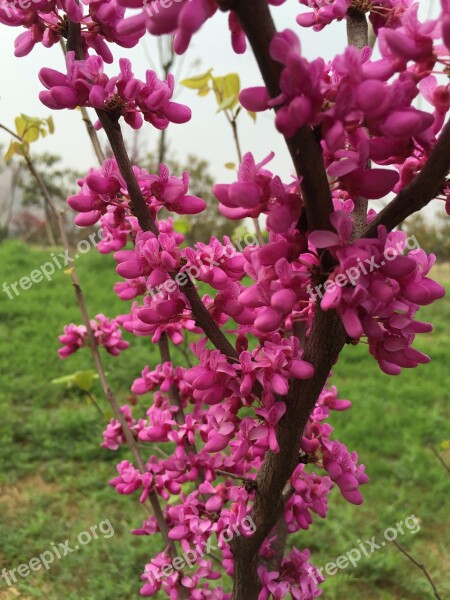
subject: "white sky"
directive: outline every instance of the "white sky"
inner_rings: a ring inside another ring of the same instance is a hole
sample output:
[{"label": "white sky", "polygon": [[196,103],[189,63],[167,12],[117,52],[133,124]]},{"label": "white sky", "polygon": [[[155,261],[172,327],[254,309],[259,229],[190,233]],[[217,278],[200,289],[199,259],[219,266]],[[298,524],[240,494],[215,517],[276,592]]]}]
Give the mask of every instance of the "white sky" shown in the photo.
[{"label": "white sky", "polygon": [[[64,71],[64,61],[59,45],[47,50],[39,44],[29,56],[15,59],[13,52],[13,40],[23,30],[0,25],[0,121],[11,127],[16,114],[22,112],[32,116],[46,117],[51,113],[37,98],[42,87],[36,76],[42,65]],[[186,125],[169,125],[168,136],[171,149],[182,160],[189,152],[210,160],[212,173],[218,181],[229,181],[235,175],[223,167],[226,162],[237,160],[229,126],[223,114],[215,114],[216,106],[214,97],[198,98],[196,92],[179,87],[176,96],[177,101],[188,104],[193,112],[193,119]],[[242,87],[261,84],[261,79],[250,48],[244,56],[237,56],[231,48],[226,15],[218,12],[195,37],[183,62],[179,79],[199,73],[213,66],[216,76],[235,71],[240,74]],[[56,133],[35,145],[36,151],[48,150],[61,155],[65,163],[83,172],[96,163],[79,111],[54,111]],[[303,54],[311,59],[321,54],[326,60],[343,51],[346,42],[345,23],[332,24],[319,33],[299,27],[294,18],[305,9],[294,0],[290,0],[282,6],[272,9],[278,29],[291,28],[298,34],[302,42]],[[287,181],[293,170],[283,139],[274,129],[272,114],[259,114],[256,126],[245,113],[240,116],[240,133],[244,152],[253,151],[257,162],[272,150],[276,152],[276,157],[269,167]],[[143,79],[145,70],[150,67],[142,46],[129,50],[114,47],[116,57],[125,56],[130,59],[136,76]],[[149,150],[155,147],[158,132],[147,124],[142,130],[141,141]],[[155,39],[147,35],[145,44],[158,65]],[[111,76],[118,73],[118,65],[106,65],[106,73]],[[0,130],[0,143],[9,144],[9,137]],[[429,0],[423,6],[429,7]]]}]

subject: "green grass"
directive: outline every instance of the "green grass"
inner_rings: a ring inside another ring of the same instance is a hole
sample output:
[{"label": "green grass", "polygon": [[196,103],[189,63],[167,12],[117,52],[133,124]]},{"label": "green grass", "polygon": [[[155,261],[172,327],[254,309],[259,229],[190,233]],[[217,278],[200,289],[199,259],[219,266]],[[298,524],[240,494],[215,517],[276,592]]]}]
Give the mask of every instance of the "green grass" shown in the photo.
[{"label": "green grass", "polygon": [[[89,351],[81,351],[65,362],[57,359],[58,337],[65,323],[81,321],[68,276],[60,271],[51,282],[37,284],[11,301],[0,291],[0,370],[3,375],[0,397],[0,568],[13,568],[50,548],[52,542],[74,541],[79,533],[108,518],[116,534],[108,540],[100,538],[52,565],[49,571],[39,571],[19,580],[12,591],[0,578],[0,600],[19,597],[75,600],[137,599],[143,565],[161,548],[157,537],[132,537],[128,531],[139,526],[147,514],[135,499],[119,496],[106,483],[115,473],[115,463],[128,455],[100,449],[101,435],[105,423],[92,405],[76,393],[50,383],[55,378],[92,367]],[[443,597],[450,594],[450,586],[445,576],[449,569],[448,502],[448,474],[426,446],[450,439],[448,418],[450,341],[447,325],[450,320],[450,302],[445,300],[423,311],[423,319],[435,323],[435,331],[419,340],[418,347],[432,356],[431,364],[393,378],[382,374],[364,346],[348,347],[336,367],[333,379],[343,397],[353,400],[352,410],[332,416],[336,437],[358,451],[370,477],[370,483],[362,488],[365,503],[357,508],[344,502],[335,488],[330,498],[329,519],[316,519],[310,530],[296,535],[292,541],[298,548],[310,547],[313,563],[321,567],[357,546],[357,541],[382,536],[383,531],[413,514],[420,520],[421,530],[415,535],[408,533],[397,538],[431,573]],[[390,543],[357,566],[340,572],[324,584],[324,598],[425,600],[433,597],[425,577]],[[91,252],[79,260],[77,265],[91,315],[102,312],[112,317],[128,309],[110,289],[116,278],[113,259]],[[121,402],[126,403],[130,385],[146,363],[157,363],[155,348],[147,338],[133,338],[133,346],[118,358],[104,357],[109,379]],[[0,284],[14,282],[49,260],[49,251],[11,242],[0,246]],[[97,383],[96,397],[107,412]],[[439,275],[448,284],[450,277],[447,271]]]}]

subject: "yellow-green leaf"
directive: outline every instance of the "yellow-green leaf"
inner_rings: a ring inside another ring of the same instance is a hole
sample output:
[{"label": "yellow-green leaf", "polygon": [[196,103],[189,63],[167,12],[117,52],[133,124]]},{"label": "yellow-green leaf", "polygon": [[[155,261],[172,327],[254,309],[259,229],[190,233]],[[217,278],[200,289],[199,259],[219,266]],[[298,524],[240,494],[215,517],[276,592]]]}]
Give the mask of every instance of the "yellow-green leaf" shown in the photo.
[{"label": "yellow-green leaf", "polygon": [[185,218],[177,218],[175,222],[175,230],[180,233],[184,234],[188,233],[190,228],[188,220]]},{"label": "yellow-green leaf", "polygon": [[23,133],[22,138],[25,142],[31,143],[35,141],[39,138],[40,130],[39,126],[34,124],[30,123]]},{"label": "yellow-green leaf", "polygon": [[225,110],[230,109],[236,105],[237,99],[235,96],[231,96],[227,98],[226,98],[220,103],[218,108],[216,112],[220,112]]},{"label": "yellow-green leaf", "polygon": [[247,111],[247,113],[254,122],[256,122],[257,116],[257,114],[255,112],[251,111]]},{"label": "yellow-green leaf", "polygon": [[85,371],[78,371],[70,375],[65,376],[52,380],[52,383],[58,385],[62,384],[66,384],[69,388],[75,386],[81,390],[85,392],[90,392],[93,386],[93,381],[98,378],[98,374],[92,370],[87,370]]},{"label": "yellow-green leaf", "polygon": [[227,169],[231,170],[235,170],[236,168],[236,164],[232,162],[228,162],[224,165]]},{"label": "yellow-green leaf", "polygon": [[17,142],[11,142],[9,147],[4,157],[5,164],[6,163],[8,163],[12,158],[16,152],[15,147],[17,144]]},{"label": "yellow-green leaf", "polygon": [[204,97],[208,95],[210,93],[211,89],[212,88],[206,87],[204,87],[198,91],[198,96]]},{"label": "yellow-green leaf", "polygon": [[86,371],[80,371],[75,374],[74,381],[74,385],[83,391],[88,392],[92,389],[94,379],[99,376],[92,370]]},{"label": "yellow-green leaf", "polygon": [[233,100],[227,108],[232,109],[238,104],[238,98],[240,91],[240,79],[238,73],[231,73],[223,77],[214,77],[213,80],[214,88],[218,105],[221,106],[224,101],[233,97]]},{"label": "yellow-green leaf", "polygon": [[211,78],[212,69],[210,69],[205,73],[204,73],[185,79],[180,82],[184,87],[191,89],[201,90],[206,87]]},{"label": "yellow-green leaf", "polygon": [[48,132],[51,134],[53,134],[55,130],[53,118],[52,116],[51,116],[47,118],[47,122]]},{"label": "yellow-green leaf", "polygon": [[15,118],[15,125],[18,136],[22,138],[25,131],[27,127],[27,121],[23,114],[22,115]]}]

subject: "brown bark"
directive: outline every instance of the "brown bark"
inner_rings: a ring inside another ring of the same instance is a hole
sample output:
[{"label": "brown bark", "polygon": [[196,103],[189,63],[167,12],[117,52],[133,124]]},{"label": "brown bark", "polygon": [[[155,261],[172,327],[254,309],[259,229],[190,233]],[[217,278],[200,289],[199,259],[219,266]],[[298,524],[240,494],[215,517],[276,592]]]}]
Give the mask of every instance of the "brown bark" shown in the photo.
[{"label": "brown bark", "polygon": [[[302,177],[302,194],[309,230],[319,229],[328,231],[331,227],[329,217],[333,209],[330,189],[328,184],[321,147],[311,128],[305,126],[299,129],[296,135],[285,139],[298,175]],[[270,58],[270,43],[276,32],[275,26],[270,11],[267,0],[218,0],[219,6],[224,10],[234,9],[249,40],[266,86],[271,97],[276,98],[280,93],[279,81],[283,66]]]}]

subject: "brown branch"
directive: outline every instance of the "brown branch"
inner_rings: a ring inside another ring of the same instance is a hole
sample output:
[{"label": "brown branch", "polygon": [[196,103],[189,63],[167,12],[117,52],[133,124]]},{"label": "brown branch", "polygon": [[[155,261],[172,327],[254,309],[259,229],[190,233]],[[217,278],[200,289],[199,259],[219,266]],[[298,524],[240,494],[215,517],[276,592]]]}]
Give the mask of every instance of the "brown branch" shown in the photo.
[{"label": "brown branch", "polygon": [[114,116],[110,113],[104,110],[96,109],[97,115],[108,138],[120,171],[127,185],[128,191],[130,197],[132,210],[138,220],[140,226],[143,231],[151,231],[157,238],[159,235],[159,231],[146,203],[138,182],[132,168],[128,153],[126,149],[118,116]]},{"label": "brown branch", "polygon": [[87,132],[89,136],[95,152],[98,161],[101,166],[106,158],[102,148],[96,131],[89,116],[88,112],[85,107],[80,107],[81,112],[83,121],[85,124]]},{"label": "brown branch", "polygon": [[450,168],[450,121],[445,126],[429,158],[420,172],[411,183],[401,190],[397,196],[381,211],[363,233],[362,237],[376,237],[378,225],[384,225],[389,232],[410,216],[423,208],[439,195],[443,187]]},{"label": "brown branch", "polygon": [[[142,473],[146,472],[145,465],[140,453],[135,437],[131,431],[114,394],[108,383],[98,346],[91,324],[85,299],[74,264],[74,260],[70,253],[70,249],[62,213],[57,210],[52,197],[45,183],[29,155],[25,153],[24,158],[29,169],[50,208],[56,217],[64,248],[68,254],[68,260],[72,281],[82,317],[83,322],[87,330],[90,350],[96,367],[105,397],[112,407],[115,417],[120,423],[126,440],[136,462],[138,468]],[[168,529],[159,501],[157,493],[153,490],[149,495],[149,500],[165,544],[176,557],[176,548],[173,542],[168,536]],[[21,139],[18,135],[13,134],[16,138]],[[7,130],[6,126],[1,128]]]},{"label": "brown branch", "polygon": [[393,543],[414,565],[422,571],[429,582],[433,590],[434,595],[437,600],[442,600],[442,598],[438,592],[437,588],[433,581],[433,580],[424,565],[415,560],[401,544],[394,540]]},{"label": "brown branch", "polygon": [[[346,20],[347,24],[347,37],[348,45],[356,48],[360,50],[369,45],[369,29],[367,20],[365,14],[353,9],[349,9]],[[352,234],[352,239],[358,238],[365,229],[367,225],[368,201],[366,198],[359,196],[355,200],[355,207],[352,215],[354,224]],[[370,162],[367,166],[370,168]]]},{"label": "brown branch", "polygon": [[347,17],[346,21],[347,25],[347,36],[348,44],[355,47],[360,50],[369,45],[369,29],[367,20],[365,14],[358,11],[358,10],[350,8],[347,13]]},{"label": "brown branch", "polygon": [[[98,161],[101,166],[104,162],[106,158],[102,148],[96,131],[89,116],[87,109],[84,107],[79,107],[82,117],[84,123]],[[60,44],[65,56],[67,52],[67,48],[65,42],[63,38],[60,38]],[[71,44],[73,43],[71,40]]]},{"label": "brown branch", "polygon": [[[176,384],[172,384],[169,390],[169,397],[171,401],[178,409],[175,416],[178,425],[183,425],[185,422],[185,416],[182,402],[180,396],[178,387]],[[160,352],[162,362],[165,363],[167,362],[172,363],[169,342],[166,334],[163,334],[158,344]]]},{"label": "brown branch", "polygon": [[[99,118],[105,130],[121,173],[126,181],[133,211],[137,218],[142,231],[150,231],[159,238],[159,231],[147,205],[132,168],[125,146],[120,126],[117,120],[104,110],[96,110]],[[182,289],[189,302],[195,321],[203,330],[214,346],[227,356],[234,359],[238,357],[236,351],[221,330],[203,303],[193,282],[190,280]]]},{"label": "brown branch", "polygon": [[302,434],[319,395],[327,380],[329,373],[345,343],[347,336],[340,319],[334,311],[323,312],[318,305],[311,333],[307,339],[303,359],[313,364],[315,368],[315,376],[309,380],[292,380],[286,401],[287,409],[278,426],[277,433],[280,449],[278,453],[268,453],[256,481],[258,491],[256,495],[252,517],[257,529],[251,538],[235,539],[232,544],[232,549],[235,559],[235,568],[236,576],[234,592],[234,600],[257,600],[260,585],[256,575],[258,563],[258,551],[262,543],[276,524],[282,513],[284,504],[283,493],[287,482],[298,464],[301,438]]},{"label": "brown branch", "polygon": [[446,463],[442,457],[433,445],[430,445],[429,447],[430,449],[444,468],[446,469],[447,473],[450,473],[450,466]]},{"label": "brown branch", "polygon": [[[297,175],[302,178],[301,186],[303,199],[309,230],[331,230],[329,216],[333,210],[331,194],[326,174],[321,146],[310,127],[303,126],[292,138],[286,138],[286,142],[296,169]],[[275,34],[276,30],[268,4],[266,0],[217,0],[222,10],[234,10],[239,20],[251,45],[270,97],[275,98],[280,95],[279,81],[283,66],[270,57],[270,44]]]},{"label": "brown branch", "polygon": [[[127,185],[133,212],[137,218],[141,229],[145,231],[150,231],[159,238],[159,231],[147,205],[133,170],[125,145],[119,121],[119,116],[101,109],[95,110],[108,138],[120,171]],[[183,290],[190,303],[193,314],[195,320],[215,346],[231,359],[236,359],[237,353],[212,317],[200,298],[194,284],[190,282]],[[79,39],[81,38],[80,25],[69,22],[69,33],[67,45],[67,49],[75,51],[77,59],[83,59]]]}]

